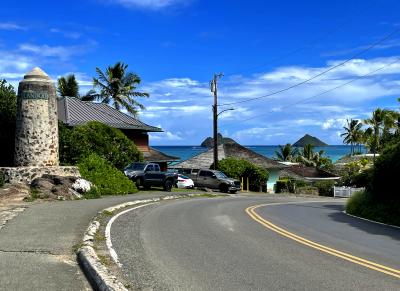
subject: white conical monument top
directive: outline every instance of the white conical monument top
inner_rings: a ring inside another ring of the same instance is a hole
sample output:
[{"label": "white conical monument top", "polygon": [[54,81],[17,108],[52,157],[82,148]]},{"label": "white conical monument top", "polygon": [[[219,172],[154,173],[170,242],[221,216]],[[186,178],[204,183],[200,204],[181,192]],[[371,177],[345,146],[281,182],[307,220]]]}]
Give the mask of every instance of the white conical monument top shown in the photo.
[{"label": "white conical monument top", "polygon": [[50,80],[50,78],[41,68],[37,67],[34,68],[24,76],[24,79],[27,80],[27,79],[31,81],[34,80]]}]

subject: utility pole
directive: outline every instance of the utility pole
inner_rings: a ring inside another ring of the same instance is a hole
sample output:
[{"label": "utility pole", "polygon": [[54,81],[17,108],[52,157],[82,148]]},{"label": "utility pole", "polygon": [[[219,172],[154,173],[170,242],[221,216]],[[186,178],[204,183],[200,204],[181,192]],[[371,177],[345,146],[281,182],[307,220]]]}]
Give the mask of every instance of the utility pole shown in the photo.
[{"label": "utility pole", "polygon": [[218,79],[219,79],[224,75],[221,73],[219,74],[214,74],[213,78],[210,82],[211,93],[212,91],[214,95],[214,103],[212,107],[213,111],[213,154],[214,166],[214,170],[218,170],[218,139],[217,141],[218,133],[218,95],[217,93],[218,89],[217,82],[218,84]]}]

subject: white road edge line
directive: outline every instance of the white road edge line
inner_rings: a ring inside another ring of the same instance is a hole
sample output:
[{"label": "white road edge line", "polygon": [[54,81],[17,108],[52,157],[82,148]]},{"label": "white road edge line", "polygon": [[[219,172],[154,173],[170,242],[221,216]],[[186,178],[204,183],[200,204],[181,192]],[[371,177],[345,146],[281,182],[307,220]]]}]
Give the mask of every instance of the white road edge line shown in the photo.
[{"label": "white road edge line", "polygon": [[128,212],[147,206],[157,203],[158,202],[151,202],[153,203],[149,203],[125,210],[112,217],[107,224],[105,231],[106,244],[110,254],[115,263],[116,263],[121,269],[122,265],[119,261],[118,256],[114,248],[113,247],[111,239],[111,227],[114,221],[120,216]]},{"label": "white road edge line", "polygon": [[345,211],[341,211],[345,214],[352,217],[362,220],[377,224],[386,226],[394,228],[400,229],[400,227],[398,226],[393,225],[380,222],[376,221],[361,217],[353,215],[348,213],[344,210]]}]

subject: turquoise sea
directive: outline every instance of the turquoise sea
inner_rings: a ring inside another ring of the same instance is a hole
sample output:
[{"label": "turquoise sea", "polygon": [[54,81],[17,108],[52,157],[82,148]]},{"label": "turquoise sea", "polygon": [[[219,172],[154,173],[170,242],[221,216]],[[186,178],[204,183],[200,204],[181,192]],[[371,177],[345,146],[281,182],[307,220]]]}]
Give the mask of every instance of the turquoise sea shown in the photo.
[{"label": "turquoise sea", "polygon": [[[165,153],[169,155],[180,157],[181,161],[186,160],[190,158],[207,150],[208,149],[198,146],[152,146],[152,147]],[[344,156],[350,153],[350,146],[346,145],[330,145],[332,146],[320,147],[316,147],[314,151],[324,150],[326,155],[334,162]],[[279,150],[279,146],[274,146],[268,145],[269,146],[254,145],[256,146],[249,145],[251,146],[244,146],[252,150],[269,158],[274,158],[275,154],[275,151]],[[363,152],[365,152],[365,148],[362,148]]]}]

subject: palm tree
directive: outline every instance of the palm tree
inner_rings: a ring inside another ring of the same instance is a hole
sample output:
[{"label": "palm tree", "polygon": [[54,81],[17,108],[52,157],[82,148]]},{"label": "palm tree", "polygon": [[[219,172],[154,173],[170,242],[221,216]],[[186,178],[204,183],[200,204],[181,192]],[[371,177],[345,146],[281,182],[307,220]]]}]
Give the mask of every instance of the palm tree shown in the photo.
[{"label": "palm tree", "polygon": [[351,146],[351,153],[353,156],[354,152],[354,147],[355,145],[359,145],[361,144],[362,134],[362,123],[358,120],[351,119],[347,119],[347,125],[343,127],[345,131],[345,132],[341,134],[342,138],[343,136],[344,138],[343,142],[346,144],[350,144]]},{"label": "palm tree", "polygon": [[290,143],[288,143],[284,146],[279,145],[279,151],[275,151],[275,154],[277,158],[277,160],[282,161],[292,161],[298,154],[298,149],[293,147],[292,146]]},{"label": "palm tree", "polygon": [[79,98],[79,86],[74,74],[71,74],[65,77],[62,77],[58,79],[58,83],[57,90],[60,95],[60,96],[67,97],[65,96],[71,97],[75,97]]},{"label": "palm tree", "polygon": [[369,141],[369,145],[370,149],[374,155],[374,159],[376,154],[380,147],[380,143],[381,131],[384,119],[384,114],[385,116],[384,110],[378,108],[374,110],[371,118],[364,120],[364,124],[368,125],[370,126],[366,129],[370,134],[368,139]]},{"label": "palm tree", "polygon": [[145,107],[134,99],[134,97],[149,97],[149,93],[135,92],[136,87],[140,84],[141,80],[139,76],[133,73],[127,71],[128,65],[118,61],[114,66],[108,66],[105,72],[102,72],[99,68],[95,68],[99,78],[93,78],[94,88],[99,89],[99,93],[93,94],[94,97],[104,103],[111,103],[112,106],[118,110],[124,108],[134,116],[137,116],[138,109],[145,109]]},{"label": "palm tree", "polygon": [[331,165],[331,160],[327,157],[324,156],[325,153],[322,149],[318,152],[314,152],[314,148],[315,147],[310,144],[306,144],[300,152],[296,160],[301,163],[307,166],[318,167],[325,167],[329,165]]}]

